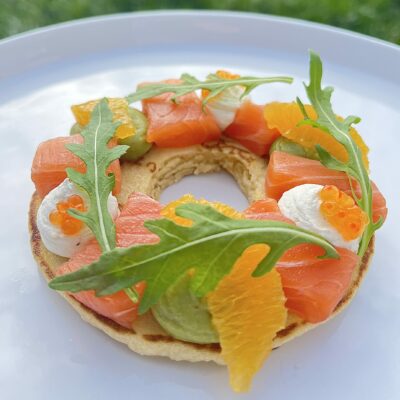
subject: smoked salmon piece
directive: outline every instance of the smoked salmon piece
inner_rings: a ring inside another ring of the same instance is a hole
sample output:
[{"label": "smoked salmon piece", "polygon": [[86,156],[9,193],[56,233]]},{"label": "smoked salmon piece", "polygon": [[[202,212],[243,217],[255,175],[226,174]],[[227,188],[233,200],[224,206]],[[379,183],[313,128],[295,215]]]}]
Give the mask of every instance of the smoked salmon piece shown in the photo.
[{"label": "smoked salmon piece", "polygon": [[[75,155],[68,150],[64,145],[72,143],[83,143],[83,137],[77,134],[71,136],[54,138],[41,143],[36,152],[32,165],[31,174],[31,178],[35,186],[37,192],[41,198],[45,197],[49,192],[63,182],[67,175],[66,168],[70,167],[80,172],[84,172],[86,168],[84,163]],[[118,194],[121,188],[121,173],[119,160],[115,160],[109,167],[108,172],[114,173],[115,179],[115,185],[113,193]]]},{"label": "smoked salmon piece", "polygon": [[[344,172],[329,169],[316,160],[313,160],[278,151],[274,151],[271,156],[267,168],[265,184],[265,190],[266,196],[279,200],[284,192],[294,187],[304,184],[332,185],[352,196],[349,179]],[[376,221],[381,217],[385,220],[387,213],[386,200],[373,182],[372,184],[373,220]],[[356,182],[354,182],[355,194],[360,195],[360,191]]]},{"label": "smoked salmon piece", "polygon": [[[133,193],[129,197],[127,202],[116,220],[117,244],[118,247],[127,247],[138,244],[156,243],[159,239],[156,235],[147,230],[144,226],[144,221],[159,218],[162,207],[158,202],[143,194]],[[70,293],[74,298],[97,313],[114,321],[120,325],[132,330],[132,323],[137,317],[137,312],[138,304],[133,303],[123,290],[110,295],[100,297],[96,297],[94,291],[83,291],[76,293]],[[96,261],[101,256],[101,251],[97,241],[93,239],[74,255],[57,270],[57,275],[62,275],[78,270],[82,267]],[[134,286],[140,297],[144,293],[145,284],[141,282]]]},{"label": "smoked salmon piece", "polygon": [[277,129],[270,129],[267,124],[264,115],[264,106],[255,104],[248,100],[241,105],[241,106],[236,113],[234,121],[225,129],[224,134],[236,140],[245,147],[254,153],[260,156],[268,154],[271,144],[281,135]]},{"label": "smoked salmon piece", "polygon": [[[211,141],[218,140],[221,135],[221,131],[211,114],[205,109],[203,109],[201,99],[194,93],[190,93],[178,98],[176,103],[172,101],[173,93],[166,93],[152,98],[142,100],[143,111],[148,119],[149,123],[147,134],[147,141],[154,143],[158,146],[163,148],[174,147],[185,147]],[[179,80],[168,80],[164,83],[179,83]]]},{"label": "smoked salmon piece", "polygon": [[262,200],[258,200],[254,202],[244,211],[244,215],[247,219],[268,220],[280,221],[283,222],[292,223],[294,222],[282,215],[279,209],[278,204],[276,200],[271,198],[267,198]]},{"label": "smoked salmon piece", "polygon": [[[280,274],[285,295],[287,299],[285,306],[292,312],[298,315],[307,322],[316,323],[323,321],[329,317],[345,294],[351,282],[353,272],[359,262],[359,257],[348,249],[336,248],[340,255],[340,259],[321,259],[317,258],[325,252],[319,246],[308,244],[300,244],[286,251],[275,267]],[[247,218],[282,221],[289,223],[294,223],[282,215],[275,200],[271,199],[265,199],[253,203],[244,213]]]},{"label": "smoked salmon piece", "polygon": [[343,248],[336,248],[340,256],[340,259],[322,259],[316,258],[325,252],[318,246],[309,244],[301,244],[287,251],[279,261],[276,267],[281,277],[282,283],[287,300],[286,305],[289,310],[295,313],[308,322],[315,323],[321,322],[327,319],[333,312],[349,288],[354,270],[360,261],[358,256],[351,251]]}]

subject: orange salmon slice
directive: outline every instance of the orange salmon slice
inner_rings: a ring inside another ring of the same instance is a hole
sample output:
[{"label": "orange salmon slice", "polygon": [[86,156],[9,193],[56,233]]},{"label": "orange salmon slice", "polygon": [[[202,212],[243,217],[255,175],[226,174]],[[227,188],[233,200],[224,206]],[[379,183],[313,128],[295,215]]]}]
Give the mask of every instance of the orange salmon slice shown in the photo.
[{"label": "orange salmon slice", "polygon": [[[302,244],[289,249],[278,262],[276,267],[281,277],[284,292],[287,299],[285,306],[292,312],[298,315],[306,321],[313,323],[321,322],[329,317],[345,294],[351,282],[353,272],[359,262],[359,257],[354,253],[346,249],[336,248],[340,255],[340,259],[328,259],[324,260],[317,258],[325,252],[319,246],[308,244]],[[294,223],[282,215],[275,200],[269,198],[254,203],[244,212],[246,217],[254,219],[275,220],[290,223]]]},{"label": "orange salmon slice", "polygon": [[[202,103],[199,97],[194,93],[187,94],[178,98],[176,103],[172,101],[173,93],[164,93],[164,94],[151,98],[142,101],[143,111],[149,122],[147,137],[148,142],[154,142],[157,146],[166,148],[171,147],[184,147],[203,143],[220,139],[221,131],[211,114],[205,109],[203,110]],[[181,82],[178,80],[168,80],[163,82],[172,84]]]},{"label": "orange salmon slice", "polygon": [[[32,165],[31,174],[31,178],[35,186],[37,192],[41,198],[45,197],[49,192],[60,184],[67,177],[66,168],[70,167],[80,172],[84,172],[86,168],[85,164],[75,155],[68,150],[65,146],[71,143],[83,144],[83,137],[79,134],[66,137],[56,137],[41,143],[36,152]],[[121,188],[121,173],[119,160],[115,160],[109,167],[108,172],[113,173],[115,177],[115,185],[113,193],[118,194]]]},{"label": "orange salmon slice", "polygon": [[[274,150],[269,161],[266,174],[265,187],[266,196],[279,200],[284,192],[302,184],[310,184],[331,185],[337,186],[339,190],[346,192],[348,195],[352,195],[349,179],[344,172],[329,169],[323,165],[318,161],[305,158]],[[381,217],[385,220],[387,213],[386,200],[373,182],[372,184],[373,221],[377,221]],[[356,195],[360,196],[360,190],[356,182],[354,185]]]},{"label": "orange salmon slice", "polygon": [[264,115],[264,106],[255,104],[250,101],[245,101],[238,110],[232,124],[228,126],[224,132],[225,135],[236,140],[245,147],[254,153],[260,156],[268,154],[271,144],[281,135],[277,129],[270,129],[267,124]]},{"label": "orange salmon slice", "polygon": [[[143,194],[137,193],[132,193],[127,202],[116,220],[117,247],[128,247],[135,244],[155,243],[160,239],[144,227],[144,222],[147,220],[155,219],[160,217],[161,207],[160,203]],[[132,329],[132,324],[137,317],[137,312],[138,304],[133,303],[123,290],[110,295],[100,297],[96,297],[94,291],[83,291],[76,293],[70,293],[74,298],[86,306],[99,314],[112,320],[125,328]],[[57,275],[63,275],[67,273],[73,272],[99,259],[101,251],[97,241],[93,239],[66,262],[57,270]],[[142,282],[135,285],[135,288],[141,298],[145,288],[145,283]]]},{"label": "orange salmon slice", "polygon": [[271,198],[267,198],[262,200],[258,200],[254,202],[244,211],[244,215],[247,219],[266,220],[271,220],[290,223],[294,222],[282,215],[279,209],[278,204],[276,200]]},{"label": "orange salmon slice", "polygon": [[337,259],[321,259],[317,258],[325,252],[320,247],[308,244],[301,244],[287,251],[277,264],[277,270],[281,276],[282,283],[287,300],[286,304],[287,308],[301,317],[307,322],[316,323],[326,320],[333,312],[340,301],[344,296],[350,285],[353,272],[359,262],[359,257],[354,253],[349,250],[342,248],[336,248],[341,258]]}]

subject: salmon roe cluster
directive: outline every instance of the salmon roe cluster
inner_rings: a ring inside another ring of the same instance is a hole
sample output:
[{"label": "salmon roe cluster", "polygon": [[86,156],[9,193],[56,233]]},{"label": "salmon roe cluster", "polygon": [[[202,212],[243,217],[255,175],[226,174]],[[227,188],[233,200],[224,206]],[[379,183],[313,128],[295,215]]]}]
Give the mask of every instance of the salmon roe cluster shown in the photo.
[{"label": "salmon roe cluster", "polygon": [[84,211],[85,209],[84,202],[81,196],[77,195],[72,195],[65,201],[61,201],[56,204],[56,209],[50,213],[49,218],[50,222],[54,225],[58,226],[65,235],[75,235],[83,228],[84,224],[82,221],[75,218],[67,213],[67,209],[74,209],[80,211]]},{"label": "salmon roe cluster", "polygon": [[356,239],[360,237],[369,221],[368,215],[359,207],[356,204],[353,198],[341,191],[336,186],[328,185],[321,190],[320,195],[322,202],[320,208],[321,212],[324,217],[332,226],[336,228],[343,238],[348,241]]},{"label": "salmon roe cluster", "polygon": [[[217,70],[216,74],[215,75],[220,78],[223,79],[227,80],[231,80],[240,78],[240,75],[236,74],[233,74],[228,71],[222,70]],[[206,89],[203,89],[202,92],[202,97],[203,99],[207,97],[210,93],[210,91]]]}]

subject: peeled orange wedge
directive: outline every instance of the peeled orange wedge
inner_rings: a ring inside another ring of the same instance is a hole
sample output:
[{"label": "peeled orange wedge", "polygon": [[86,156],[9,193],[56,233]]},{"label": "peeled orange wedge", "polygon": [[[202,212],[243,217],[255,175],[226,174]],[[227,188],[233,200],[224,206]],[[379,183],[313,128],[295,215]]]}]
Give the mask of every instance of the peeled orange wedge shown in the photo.
[{"label": "peeled orange wedge", "polygon": [[[319,144],[332,155],[339,160],[343,162],[348,162],[348,155],[345,147],[325,131],[313,127],[309,125],[296,126],[305,119],[297,103],[287,103],[273,102],[266,105],[264,111],[264,116],[268,126],[271,129],[277,129],[281,135],[294,142],[297,143],[310,150],[315,150],[315,145]],[[361,137],[355,129],[351,127],[350,134],[360,149],[362,154],[365,167],[368,169],[369,167],[368,155],[369,149]],[[309,117],[315,120],[318,116],[311,105],[305,105],[305,109]]]},{"label": "peeled orange wedge", "polygon": [[[285,327],[287,316],[285,305],[286,299],[283,290],[279,273],[274,269],[262,277],[254,278],[250,276],[258,264],[269,252],[269,247],[263,243],[248,247],[236,262],[231,272],[221,280],[216,289],[207,296],[208,307],[211,314],[213,323],[218,333],[222,350],[222,356],[228,367],[231,386],[237,392],[244,392],[249,390],[253,377],[260,368],[272,349],[273,340],[277,332]],[[192,221],[176,216],[175,210],[180,204],[191,203],[209,204],[225,215],[234,218],[243,218],[243,214],[222,203],[211,203],[204,200],[197,200],[191,195],[186,195],[168,205],[162,210],[162,215],[181,225],[190,226]]]},{"label": "peeled orange wedge", "polygon": [[[113,120],[122,123],[116,130],[115,135],[118,139],[124,139],[134,135],[135,133],[135,127],[129,113],[129,106],[127,100],[123,98],[108,98],[108,105],[113,114]],[[82,126],[86,126],[90,122],[91,114],[93,110],[100,100],[93,100],[82,104],[72,106],[71,109],[75,117],[77,123]]]},{"label": "peeled orange wedge", "polygon": [[286,299],[283,290],[279,273],[274,269],[262,277],[256,278],[251,276],[258,263],[265,257],[269,250],[267,245],[258,244],[248,248],[236,262],[231,273],[222,280],[214,291],[208,295],[208,304],[213,323],[219,335],[222,352],[222,356],[228,367],[231,386],[237,392],[244,392],[249,390],[254,375],[262,366],[272,349],[273,340],[277,332],[285,327],[287,312],[285,305]]},{"label": "peeled orange wedge", "polygon": [[184,204],[191,203],[209,205],[213,207],[221,213],[229,217],[234,219],[238,219],[243,218],[243,215],[231,207],[222,203],[216,202],[210,202],[204,199],[196,199],[192,194],[186,194],[179,199],[172,202],[165,206],[161,212],[161,215],[175,222],[176,224],[184,226],[192,226],[192,221],[188,219],[180,217],[176,215],[175,211],[177,207]]}]

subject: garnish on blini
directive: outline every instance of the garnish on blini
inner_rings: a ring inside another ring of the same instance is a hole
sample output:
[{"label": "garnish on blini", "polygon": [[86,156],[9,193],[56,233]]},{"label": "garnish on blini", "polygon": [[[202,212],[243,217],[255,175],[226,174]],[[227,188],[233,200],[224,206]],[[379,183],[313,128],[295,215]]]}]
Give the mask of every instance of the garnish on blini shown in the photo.
[{"label": "garnish on blini", "polygon": [[[78,110],[86,119],[82,123],[83,144],[71,144],[66,147],[86,164],[85,172],[68,169],[68,177],[88,195],[88,205],[83,209],[71,208],[66,212],[80,223],[85,223],[92,231],[102,250],[100,258],[78,270],[55,278],[48,284],[52,289],[73,292],[91,291],[99,297],[112,295],[124,290],[133,302],[138,303],[139,314],[147,313],[182,278],[190,276],[188,291],[200,300],[206,300],[222,349],[222,355],[229,368],[232,386],[237,391],[247,390],[255,373],[271,350],[276,333],[285,327],[288,310],[281,277],[289,281],[291,276],[280,275],[279,269],[286,268],[277,263],[292,254],[289,264],[293,264],[298,252],[307,254],[313,267],[318,268],[317,261],[330,258],[344,260],[340,255],[349,253],[353,256],[349,277],[359,258],[354,252],[337,249],[327,240],[315,233],[297,226],[279,216],[273,220],[258,218],[248,219],[228,206],[199,201],[190,196],[172,203],[161,212],[162,219],[147,220],[141,227],[157,241],[140,242],[124,248],[116,248],[116,226],[107,209],[107,200],[114,186],[114,175],[106,173],[110,163],[123,155],[128,146],[109,147],[110,141],[121,126],[117,119],[111,103],[105,99]],[[341,120],[334,114],[330,102],[332,88],[321,89],[322,63],[318,56],[311,52],[310,67],[310,84],[305,88],[312,106],[306,106],[298,99],[297,107],[304,115],[297,132],[301,137],[302,126],[322,131],[326,140],[319,143],[314,135],[307,137],[308,149],[325,167],[346,173],[350,183],[354,200],[346,194],[341,194],[328,187],[321,194],[321,213],[343,236],[344,240],[350,240],[364,231],[358,252],[360,256],[364,254],[374,233],[384,221],[374,221],[372,214],[372,188],[362,151],[351,133],[351,125],[359,121],[355,116]],[[292,79],[287,77],[258,78],[234,76],[218,73],[203,82],[188,74],[183,74],[180,81],[169,83],[155,83],[142,86],[134,93],[122,99],[122,110],[130,103],[141,100],[156,101],[153,97],[164,95],[170,106],[178,107],[181,96],[196,96],[194,91],[203,90],[203,98],[196,103],[199,113],[208,113],[206,105],[217,100],[225,90],[239,87],[243,88],[242,98],[261,84],[276,82],[291,83]],[[265,155],[278,132],[275,127],[270,139],[257,148],[257,154]],[[332,313],[340,299],[336,299],[324,314],[313,320],[319,323]],[[338,222],[337,217],[343,214],[352,218],[350,225]],[[149,138],[146,120],[146,131],[140,139],[164,147]],[[138,295],[133,288],[136,283],[146,287],[143,294]],[[142,156],[150,147],[143,152],[133,153],[132,160]],[[61,221],[57,214],[54,218],[55,224]],[[223,129],[218,127],[219,136]],[[310,255],[307,246],[313,250]],[[312,313],[304,313],[305,318]]]},{"label": "garnish on blini", "polygon": [[[159,243],[152,245],[139,245],[124,249],[116,249],[102,255],[98,261],[76,272],[56,278],[49,284],[53,289],[75,291],[95,289],[98,295],[106,295],[140,282],[146,281],[146,289],[139,305],[139,313],[143,313],[158,302],[170,287],[187,273],[193,271],[189,290],[200,299],[210,293],[209,302],[212,318],[220,337],[222,354],[230,372],[232,387],[237,391],[245,391],[249,389],[253,375],[258,371],[271,350],[273,340],[277,332],[285,326],[287,312],[284,306],[285,300],[279,274],[272,268],[286,249],[301,243],[315,243],[327,251],[323,257],[337,257],[336,250],[325,240],[304,230],[282,222],[232,219],[204,204],[189,203],[165,212],[185,227],[166,219],[145,222],[145,226],[160,237]],[[234,311],[247,310],[247,320],[237,320],[237,330],[233,332],[235,316]],[[253,346],[248,346],[247,332],[251,332],[251,325],[257,336]],[[237,218],[241,217],[233,210],[229,212],[229,208],[222,205],[217,207]],[[239,281],[248,288],[237,292],[237,285]],[[261,301],[263,306],[253,307]],[[235,306],[237,299],[241,303]],[[249,285],[254,278],[254,284]]]},{"label": "garnish on blini", "polygon": [[[277,332],[285,327],[287,312],[285,305],[286,300],[283,290],[279,274],[273,269],[268,273],[257,279],[252,278],[252,272],[270,250],[269,245],[257,244],[247,248],[234,264],[232,271],[221,280],[215,290],[209,293],[205,299],[221,344],[222,356],[226,363],[229,371],[231,386],[235,391],[240,392],[248,391],[254,375],[261,367],[272,349],[273,340]],[[216,202],[211,203],[206,200],[197,200],[191,195],[186,195],[169,204],[163,209],[162,214],[182,226],[191,226],[193,221],[176,216],[175,210],[179,205],[191,203],[209,205],[228,217],[235,219],[241,219],[245,218],[244,214],[238,212],[234,209],[222,203]]]},{"label": "garnish on blini", "polygon": [[70,180],[80,187],[87,194],[89,201],[88,209],[84,211],[79,211],[71,208],[68,213],[74,217],[84,222],[91,230],[94,234],[104,252],[109,251],[115,247],[115,225],[108,211],[107,202],[115,183],[114,175],[106,172],[111,162],[121,157],[127,149],[127,146],[116,146],[109,149],[108,144],[113,137],[115,131],[121,123],[113,122],[112,114],[108,106],[108,101],[103,98],[94,108],[91,115],[90,123],[83,129],[81,134],[84,139],[83,144],[68,144],[66,147],[86,164],[86,171],[82,173],[70,168],[67,169],[67,174]]},{"label": "garnish on blini", "polygon": [[202,100],[204,106],[213,98],[217,96],[227,88],[238,86],[243,86],[245,89],[242,95],[244,97],[257,87],[264,84],[281,82],[282,83],[292,83],[293,79],[285,76],[258,78],[260,77],[240,77],[233,79],[222,76],[214,75],[211,80],[201,81],[189,74],[186,73],[181,75],[179,83],[161,83],[147,84],[138,88],[137,91],[131,94],[126,97],[127,101],[131,103],[154,97],[166,93],[175,93],[171,100],[179,103],[179,97],[200,90],[205,90],[207,94]]},{"label": "garnish on blini", "polygon": [[317,115],[317,119],[311,119],[303,103],[298,98],[297,100],[305,118],[302,124],[307,124],[325,131],[335,138],[339,143],[343,145],[348,155],[348,161],[343,162],[332,156],[322,145],[316,145],[317,152],[322,164],[331,169],[344,172],[346,173],[352,186],[353,179],[359,185],[361,192],[361,197],[357,196],[353,187],[353,197],[356,201],[359,207],[367,214],[369,221],[361,240],[358,255],[363,256],[375,231],[381,227],[384,221],[382,218],[374,222],[372,216],[372,188],[367,169],[363,161],[363,154],[350,133],[350,130],[353,124],[360,122],[360,117],[350,116],[344,119],[338,118],[333,111],[331,103],[332,87],[327,87],[323,89],[321,85],[323,69],[320,57],[312,51],[310,53],[310,82],[305,87],[308,97]]},{"label": "garnish on blini", "polygon": [[176,215],[193,221],[192,227],[182,227],[166,219],[145,222],[145,226],[160,237],[159,243],[152,245],[139,245],[124,249],[115,249],[102,255],[98,261],[74,273],[54,279],[50,284],[53,289],[73,292],[94,289],[99,296],[112,293],[131,286],[138,282],[146,281],[147,287],[139,307],[140,314],[146,312],[173,283],[186,272],[194,268],[195,272],[192,282],[192,292],[201,298],[215,288],[220,280],[231,271],[234,263],[246,248],[254,244],[267,244],[271,250],[258,264],[251,274],[256,277],[268,273],[286,250],[300,243],[312,243],[322,247],[325,251],[324,257],[336,259],[337,253],[333,246],[319,236],[289,224],[275,221],[235,220],[225,216],[209,206],[197,204],[187,204],[176,208]]},{"label": "garnish on blini", "polygon": [[[278,130],[283,139],[289,140],[293,145],[297,144],[301,146],[305,154],[298,154],[300,155],[315,159],[319,159],[315,146],[318,144],[325,148],[334,157],[343,162],[347,162],[349,158],[345,147],[326,131],[307,124],[299,124],[304,118],[301,108],[295,102],[289,103],[273,102],[266,105],[263,112],[269,128]],[[362,154],[364,164],[367,169],[369,168],[368,154],[369,150],[362,138],[354,128],[350,128],[349,133],[352,138],[360,149]],[[313,120],[317,120],[317,115],[313,107],[305,103],[304,108],[308,116]],[[339,121],[342,118],[338,117]]]},{"label": "garnish on blini", "polygon": [[[86,192],[89,200],[88,210],[82,211],[69,208],[68,213],[77,219],[82,221],[88,226],[95,236],[103,252],[107,252],[115,248],[115,225],[108,210],[108,198],[115,185],[114,175],[106,172],[111,162],[121,157],[129,147],[121,144],[110,149],[108,145],[113,137],[116,129],[120,126],[120,122],[113,122],[113,115],[108,105],[108,99],[102,99],[95,106],[91,114],[89,123],[83,129],[81,133],[84,139],[84,144],[70,144],[65,147],[81,159],[86,164],[86,171],[82,173],[70,168],[67,169],[68,178]],[[128,287],[124,289],[133,302],[137,302],[138,297],[133,288]]]}]

